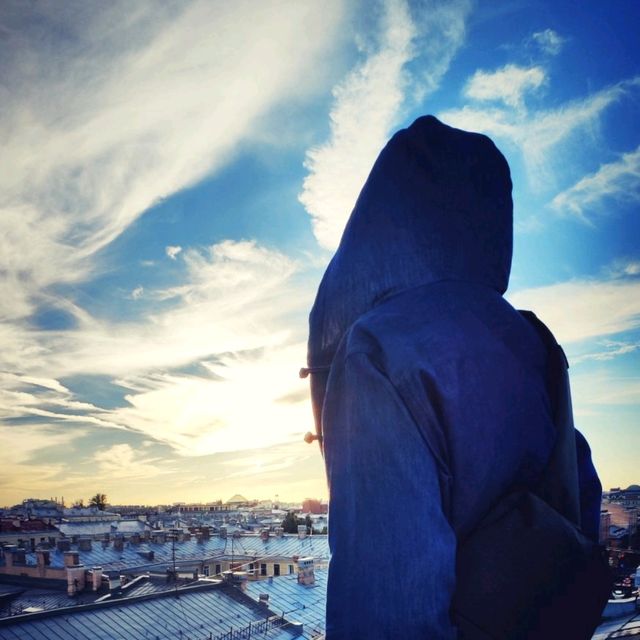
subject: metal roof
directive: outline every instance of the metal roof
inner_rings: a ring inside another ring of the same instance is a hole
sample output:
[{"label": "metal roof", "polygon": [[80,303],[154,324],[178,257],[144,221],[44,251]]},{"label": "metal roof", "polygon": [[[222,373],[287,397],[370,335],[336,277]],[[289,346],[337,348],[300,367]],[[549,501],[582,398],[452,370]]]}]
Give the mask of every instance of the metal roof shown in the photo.
[{"label": "metal roof", "polygon": [[314,572],[315,576],[315,584],[307,586],[299,584],[296,575],[279,576],[272,579],[248,582],[247,593],[257,601],[261,593],[269,593],[269,608],[279,614],[285,613],[286,619],[299,621],[304,624],[303,637],[312,640],[325,633],[325,625],[326,597],[327,583],[327,571],[316,568]]},{"label": "metal roof", "polygon": [[[58,615],[23,621],[14,620],[9,626],[0,626],[0,640],[164,640],[179,638],[186,640],[202,640],[228,633],[230,629],[239,630],[265,619],[268,614],[256,606],[250,606],[228,588],[221,586],[212,589],[188,592],[184,592],[178,597],[171,595],[134,602],[123,601],[116,606],[107,607],[103,606],[87,611],[73,612],[69,611]],[[292,637],[287,630],[274,628],[265,636],[272,640],[287,640]]]}]

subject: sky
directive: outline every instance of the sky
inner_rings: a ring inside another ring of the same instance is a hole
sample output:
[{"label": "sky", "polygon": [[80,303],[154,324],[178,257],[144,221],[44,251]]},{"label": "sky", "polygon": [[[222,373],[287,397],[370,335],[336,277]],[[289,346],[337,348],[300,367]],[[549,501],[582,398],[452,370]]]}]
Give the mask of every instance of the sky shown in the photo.
[{"label": "sky", "polygon": [[533,309],[552,329],[568,354],[576,424],[588,438],[604,488],[640,482],[640,122],[640,6],[635,0],[527,1],[294,0],[290,1],[32,2],[7,0],[0,7],[0,475],[0,506],[30,497],[76,499],[104,492],[111,503],[150,504],[227,499],[237,492],[251,498],[290,500],[328,497],[319,447],[302,442],[312,424],[307,383],[296,374],[306,361],[307,316],[319,281],[374,159],[392,133],[428,112],[453,126],[488,134],[509,160],[514,185],[515,257],[507,297],[515,307]]}]

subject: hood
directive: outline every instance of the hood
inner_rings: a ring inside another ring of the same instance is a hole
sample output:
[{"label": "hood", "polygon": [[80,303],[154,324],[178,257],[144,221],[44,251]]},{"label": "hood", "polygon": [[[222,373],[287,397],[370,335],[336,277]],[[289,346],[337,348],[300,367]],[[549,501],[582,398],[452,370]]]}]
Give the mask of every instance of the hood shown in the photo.
[{"label": "hood", "polygon": [[390,296],[406,289],[443,280],[462,280],[490,286],[502,294],[507,289],[512,253],[512,208],[510,172],[506,160],[488,137],[449,127],[432,116],[424,116],[394,135],[379,155],[361,192],[344,231],[340,244],[323,277],[310,316],[310,333],[308,347],[308,367],[325,367],[329,365],[345,332],[359,317]]}]

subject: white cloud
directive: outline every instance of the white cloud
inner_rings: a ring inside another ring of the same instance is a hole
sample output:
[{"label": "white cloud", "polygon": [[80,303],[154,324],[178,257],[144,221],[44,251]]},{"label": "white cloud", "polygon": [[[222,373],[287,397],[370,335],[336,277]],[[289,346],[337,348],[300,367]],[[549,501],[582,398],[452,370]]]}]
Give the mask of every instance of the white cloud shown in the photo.
[{"label": "white cloud", "polygon": [[503,102],[507,105],[516,108],[522,108],[524,103],[524,94],[538,89],[546,82],[546,75],[544,70],[541,66],[525,67],[509,64],[493,72],[478,70],[468,81],[465,87],[464,92],[467,97],[477,100],[498,100]]},{"label": "white cloud", "polygon": [[514,307],[533,310],[549,327],[561,343],[569,343],[596,337],[616,334],[640,327],[640,280],[574,280],[548,286],[518,291],[507,295]]},{"label": "white cloud", "polygon": [[131,291],[130,297],[134,300],[140,299],[143,296],[144,292],[144,288],[141,286],[137,287]]},{"label": "white cloud", "polygon": [[531,39],[540,49],[544,53],[550,55],[556,55],[559,53],[566,42],[566,39],[562,37],[554,30],[548,28],[542,31],[533,33]]},{"label": "white cloud", "polygon": [[621,356],[630,354],[640,350],[640,342],[634,342],[614,341],[609,340],[601,342],[601,350],[578,355],[572,358],[571,363],[575,364],[587,361],[609,361]]},{"label": "white cloud", "polygon": [[3,116],[0,125],[0,194],[0,291],[5,319],[23,318],[33,312],[47,286],[87,279],[97,268],[95,254],[119,235],[155,202],[189,185],[224,164],[240,142],[250,140],[259,118],[284,101],[301,99],[318,89],[314,68],[331,47],[342,13],[342,0],[314,3],[268,1],[223,3],[195,0],[181,3],[127,2],[91,3],[74,8],[42,3],[5,13],[1,43]]},{"label": "white cloud", "polygon": [[281,343],[291,332],[290,315],[301,313],[311,304],[312,290],[297,278],[301,265],[279,252],[262,247],[253,242],[225,241],[202,250],[191,249],[184,252],[184,260],[187,270],[184,284],[169,289],[159,290],[146,289],[145,299],[162,302],[161,306],[150,311],[135,321],[110,322],[86,316],[76,329],[61,332],[47,331],[31,331],[18,334],[33,349],[29,360],[25,361],[23,344],[8,344],[2,356],[9,370],[20,370],[26,366],[30,374],[57,378],[77,374],[132,375],[160,368],[164,370],[190,363],[213,354],[250,350]]},{"label": "white cloud", "polygon": [[555,196],[552,201],[552,205],[556,210],[569,213],[587,221],[592,214],[604,212],[607,202],[611,200],[621,202],[636,202],[640,200],[640,145],[634,151],[623,154],[619,160],[601,165],[596,172],[584,177],[571,187]]},{"label": "white cloud", "polygon": [[[302,310],[307,309],[312,294],[296,261],[251,242],[223,243],[199,250],[184,248],[172,271],[179,284],[164,290],[129,284],[130,299],[145,298],[145,305],[135,305],[138,316],[117,322],[112,312],[94,316],[96,298],[65,298],[57,294],[112,268],[105,248],[155,203],[215,172],[242,146],[279,143],[277,137],[261,135],[265,121],[278,124],[285,118],[276,107],[298,105],[325,88],[327,59],[342,42],[336,37],[344,12],[343,0],[318,3],[274,0],[225,3],[196,0],[165,4],[117,1],[66,6],[39,3],[25,8],[18,3],[2,14],[0,46],[0,97],[3,115],[0,124],[0,295],[3,301],[0,328],[0,370],[14,372],[1,379],[0,417],[37,423],[3,432],[18,452],[25,439],[38,440],[38,448],[60,444],[59,429],[78,435],[77,423],[112,433],[114,428],[142,431],[190,456],[212,450],[213,443],[245,449],[259,424],[258,443],[278,442],[305,428],[309,416],[291,419],[288,404],[276,400],[297,390],[296,372],[304,358]],[[246,406],[241,415],[250,415],[251,404],[236,373],[246,371],[251,381],[256,365],[264,386],[253,423],[232,433],[225,422],[230,410],[213,419],[221,436],[198,431],[214,412],[210,403],[189,417],[190,406],[176,406],[181,397],[188,402],[204,390],[225,403],[215,382]],[[83,402],[58,381],[65,376],[93,374],[146,387],[130,390],[131,405],[115,410]],[[10,477],[11,490],[23,494],[56,475],[57,486],[66,486],[62,464],[45,471],[3,459],[3,481]],[[66,330],[39,331],[28,320],[45,304],[74,320]],[[120,442],[94,459],[96,473],[107,479],[113,457],[130,469],[133,452]],[[201,377],[166,373],[185,365],[216,366],[225,361],[224,377],[211,371]],[[148,476],[155,460],[143,455],[136,477]],[[287,352],[286,382],[272,381],[280,366]],[[175,260],[181,248],[169,246],[166,255]],[[161,261],[141,261],[139,265],[162,267]],[[268,408],[270,394],[274,395],[275,414]],[[37,426],[47,419],[56,429]],[[151,393],[158,407],[145,403]],[[254,359],[239,355],[254,351]]]},{"label": "white cloud", "polygon": [[631,277],[640,275],[640,260],[634,259],[616,259],[606,270],[610,277]]},{"label": "white cloud", "polygon": [[[128,444],[121,443],[96,452],[93,457],[94,462],[97,463],[99,474],[105,480],[117,475],[118,480],[127,479],[141,479],[152,478],[173,473],[173,466],[167,461],[160,458],[146,457]],[[99,484],[98,478],[93,479]]]},{"label": "white cloud", "polygon": [[570,136],[593,125],[607,108],[636,91],[640,84],[640,76],[611,85],[587,97],[567,102],[555,109],[530,111],[509,107],[480,108],[468,105],[440,113],[439,117],[448,124],[464,129],[484,133],[514,145],[521,151],[531,176],[535,178],[540,173],[547,175],[545,170],[554,159],[550,151],[559,144],[567,141]]},{"label": "white cloud", "polygon": [[[28,361],[21,360],[19,352],[14,354],[15,367],[28,368],[28,375],[6,374],[0,393],[0,417],[38,416],[59,423],[78,423],[103,428],[133,430],[165,443],[182,455],[203,455],[220,451],[242,450],[289,441],[308,429],[311,412],[307,402],[282,401],[307,388],[296,375],[306,356],[303,339],[306,329],[303,312],[309,308],[313,291],[300,272],[300,265],[284,255],[251,242],[222,242],[205,249],[184,251],[184,261],[187,270],[185,283],[172,289],[148,292],[148,299],[160,300],[165,307],[133,322],[108,323],[88,317],[74,330],[62,332],[30,332],[29,338],[36,351]],[[79,401],[56,379],[79,374],[98,374],[117,378],[116,382],[130,391],[125,406],[109,410]],[[171,373],[183,365],[199,365],[200,374]]]},{"label": "white cloud", "polygon": [[211,377],[172,374],[145,376],[122,380],[120,384],[132,386],[132,393],[127,396],[128,406],[114,410],[112,419],[170,445],[182,455],[197,456],[218,452],[260,448],[300,438],[307,429],[312,416],[308,402],[286,403],[278,402],[279,398],[306,386],[297,377],[297,372],[305,356],[305,345],[300,343],[267,348],[257,353],[246,353],[222,355],[213,360],[200,362],[211,372]]},{"label": "white cloud", "polygon": [[178,254],[182,251],[182,247],[180,246],[174,246],[170,245],[165,248],[166,255],[171,259],[176,260]]},{"label": "white cloud", "polygon": [[640,379],[636,377],[623,377],[611,371],[605,371],[573,376],[572,380],[576,381],[575,389],[572,393],[574,401],[582,407],[595,409],[604,408],[608,413],[612,411],[616,405],[640,405]]},{"label": "white cloud", "polygon": [[[452,57],[463,42],[465,18],[469,10],[468,2],[450,3],[419,12],[412,18],[410,6],[403,0],[391,0],[385,4],[377,46],[363,62],[354,67],[343,81],[333,89],[334,101],[330,115],[330,138],[326,143],[308,150],[305,162],[308,174],[304,181],[300,200],[312,217],[314,233],[321,247],[333,249],[337,246],[345,223],[354,205],[359,192],[377,155],[401,116],[401,109],[409,89],[422,96],[436,89]],[[411,78],[405,65],[422,54],[426,56],[420,77]]]}]

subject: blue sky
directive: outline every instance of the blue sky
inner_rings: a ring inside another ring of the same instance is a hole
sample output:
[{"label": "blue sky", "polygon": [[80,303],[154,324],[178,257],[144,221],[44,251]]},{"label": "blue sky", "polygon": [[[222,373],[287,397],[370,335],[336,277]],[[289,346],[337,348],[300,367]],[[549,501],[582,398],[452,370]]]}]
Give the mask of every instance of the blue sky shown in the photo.
[{"label": "blue sky", "polygon": [[260,498],[327,497],[318,449],[301,442],[311,423],[306,383],[296,377],[305,360],[306,318],[320,278],[373,161],[391,133],[430,112],[449,124],[490,134],[511,164],[515,205],[515,254],[508,298],[515,306],[533,309],[555,332],[570,358],[576,422],[589,439],[605,487],[638,483],[640,392],[640,128],[637,115],[640,92],[639,5],[635,2],[437,2],[324,0],[319,2],[3,3],[0,13],[0,199],[1,391],[0,504],[11,504],[29,496],[77,498],[104,491],[113,502],[151,503],[226,498],[237,492]]}]

